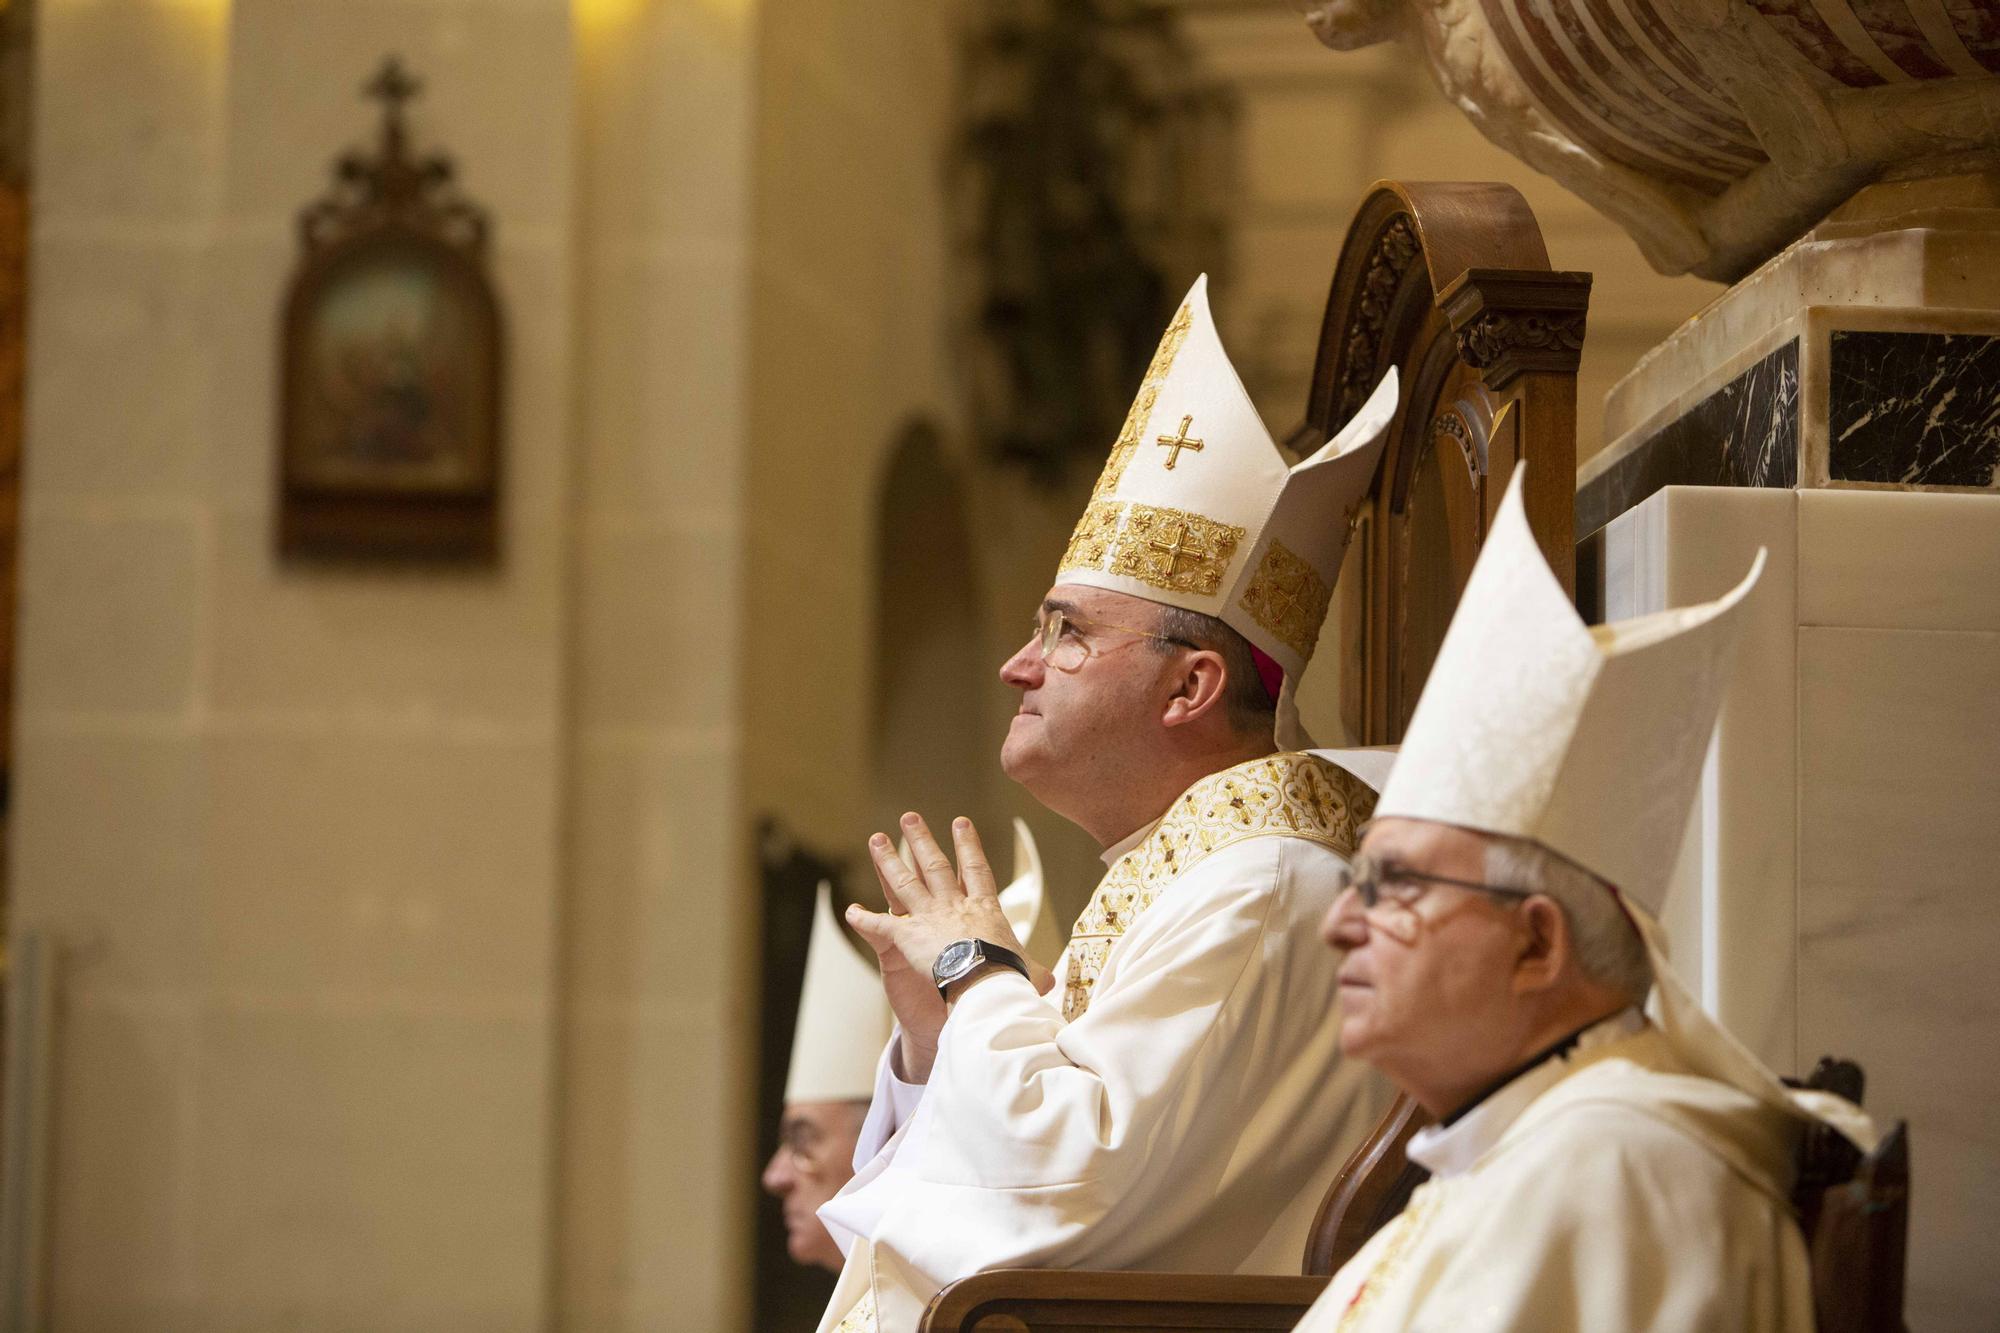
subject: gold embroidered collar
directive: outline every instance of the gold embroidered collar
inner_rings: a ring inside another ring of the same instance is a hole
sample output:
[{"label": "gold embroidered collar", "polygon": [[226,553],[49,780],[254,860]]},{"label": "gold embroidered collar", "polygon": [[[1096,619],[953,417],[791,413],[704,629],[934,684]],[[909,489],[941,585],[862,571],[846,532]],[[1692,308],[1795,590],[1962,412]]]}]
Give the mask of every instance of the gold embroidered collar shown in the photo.
[{"label": "gold embroidered collar", "polygon": [[1372,813],[1377,793],[1340,767],[1307,754],[1285,752],[1262,757],[1204,777],[1175,800],[1152,833],[1112,865],[1076,923],[1067,952],[1064,1016],[1070,1022],[1086,1011],[1093,988],[1114,945],[1171,882],[1216,851],[1247,839],[1270,836],[1302,837],[1351,856],[1359,827]]}]

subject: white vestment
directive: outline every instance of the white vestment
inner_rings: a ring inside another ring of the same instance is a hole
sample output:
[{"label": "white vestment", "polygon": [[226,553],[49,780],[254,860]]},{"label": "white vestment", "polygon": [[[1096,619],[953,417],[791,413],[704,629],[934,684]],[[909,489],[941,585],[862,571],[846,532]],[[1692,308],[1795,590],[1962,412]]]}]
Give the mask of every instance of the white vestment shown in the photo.
[{"label": "white vestment", "polygon": [[1339,1271],[1298,1328],[1316,1333],[1356,1330],[1550,1331],[1811,1333],[1813,1322],[1808,1258],[1789,1197],[1800,1120],[1734,1087],[1690,1073],[1659,1031],[1632,1009],[1589,1030],[1569,1054],[1534,1066],[1447,1127],[1429,1127],[1412,1138],[1408,1156],[1434,1173],[1404,1210]]},{"label": "white vestment", "polygon": [[818,1213],[849,1258],[820,1329],[911,1330],[942,1285],[982,1270],[1009,1266],[1297,1273],[1310,1221],[1340,1161],[1387,1109],[1388,1085],[1338,1052],[1337,969],[1317,933],[1374,792],[1341,768],[1304,754],[1277,754],[1208,776],[1186,793],[1112,865],[1082,916],[1046,999],[1023,978],[1001,971],[971,987],[953,1006],[928,1083],[918,1089],[893,1078],[886,1055],[852,1181]]}]

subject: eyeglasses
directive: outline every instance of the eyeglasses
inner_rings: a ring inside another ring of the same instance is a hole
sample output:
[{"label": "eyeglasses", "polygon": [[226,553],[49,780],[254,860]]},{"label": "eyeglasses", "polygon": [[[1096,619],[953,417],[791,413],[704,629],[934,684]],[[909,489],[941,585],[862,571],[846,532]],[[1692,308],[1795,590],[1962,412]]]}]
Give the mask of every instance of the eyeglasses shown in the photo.
[{"label": "eyeglasses", "polygon": [[1143,629],[1084,619],[1056,609],[1036,617],[1034,633],[1044,662],[1050,667],[1067,672],[1078,670],[1092,654],[1084,634],[1107,631],[1117,632],[1193,648],[1198,646],[1186,640]]},{"label": "eyeglasses", "polygon": [[789,1121],[781,1128],[779,1150],[784,1153],[795,1173],[806,1176],[815,1176],[825,1171],[829,1164],[823,1160],[826,1146],[826,1136],[813,1125]]},{"label": "eyeglasses", "polygon": [[1534,896],[1536,891],[1426,873],[1360,854],[1336,880],[1337,895],[1353,888],[1365,911],[1390,930],[1391,934],[1407,943],[1414,937],[1417,920],[1415,904],[1431,886],[1445,885],[1503,897],[1522,899]]}]

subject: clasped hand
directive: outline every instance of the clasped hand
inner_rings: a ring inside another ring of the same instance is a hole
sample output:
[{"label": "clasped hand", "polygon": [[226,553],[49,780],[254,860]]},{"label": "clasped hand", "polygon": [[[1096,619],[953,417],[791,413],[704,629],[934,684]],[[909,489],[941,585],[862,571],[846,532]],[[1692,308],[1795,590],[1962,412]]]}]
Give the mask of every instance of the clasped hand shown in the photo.
[{"label": "clasped hand", "polygon": [[[919,815],[910,812],[902,817],[902,828],[916,866],[914,870],[898,856],[888,836],[878,833],[869,840],[869,851],[891,912],[875,913],[854,904],[847,909],[847,921],[877,952],[889,1001],[902,1030],[899,1075],[909,1082],[926,1082],[948,1011],[932,980],[932,968],[941,951],[959,939],[979,939],[1023,954],[1023,948],[999,903],[997,884],[972,821],[960,817],[951,826],[957,859],[956,870]],[[1052,975],[1031,961],[1029,965],[1036,987],[1045,994],[1053,984]]]}]

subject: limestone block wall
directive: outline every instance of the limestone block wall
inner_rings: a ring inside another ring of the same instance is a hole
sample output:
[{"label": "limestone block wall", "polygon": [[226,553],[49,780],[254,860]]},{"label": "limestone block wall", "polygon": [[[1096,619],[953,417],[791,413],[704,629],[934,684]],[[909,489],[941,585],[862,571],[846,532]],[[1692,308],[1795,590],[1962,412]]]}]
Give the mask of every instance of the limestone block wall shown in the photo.
[{"label": "limestone block wall", "polygon": [[[39,6],[26,478],[12,930],[51,932],[65,949],[52,1179],[52,1322],[63,1329],[538,1328],[550,1281],[552,1142],[570,527],[572,58],[565,1],[131,0]],[[375,133],[359,84],[394,49],[426,78],[417,138],[452,149],[467,190],[498,217],[494,271],[510,320],[505,564],[481,574],[291,568],[271,556],[276,327],[298,206],[322,190],[332,154]]]},{"label": "limestone block wall", "polygon": [[[535,1327],[546,1284],[565,606],[571,140],[568,14],[561,0],[434,4],[136,1],[41,6],[29,354],[13,928],[53,930],[65,946],[53,1187],[53,1318],[60,1328]],[[270,554],[276,324],[297,207],[322,189],[332,152],[373,134],[357,86],[394,49],[429,79],[419,132],[456,152],[467,188],[502,218],[493,268],[508,307],[554,313],[512,325],[505,567],[488,575],[282,569]]]},{"label": "limestone block wall", "polygon": [[753,1014],[747,971],[754,922],[748,823],[742,815],[743,667],[745,489],[749,411],[749,272],[756,6],[735,3],[578,3],[577,418],[568,648],[572,685],[566,755],[565,905],[555,1250],[559,1327],[595,1330],[737,1327],[747,1308],[745,1240],[757,1166],[749,1160]]}]

